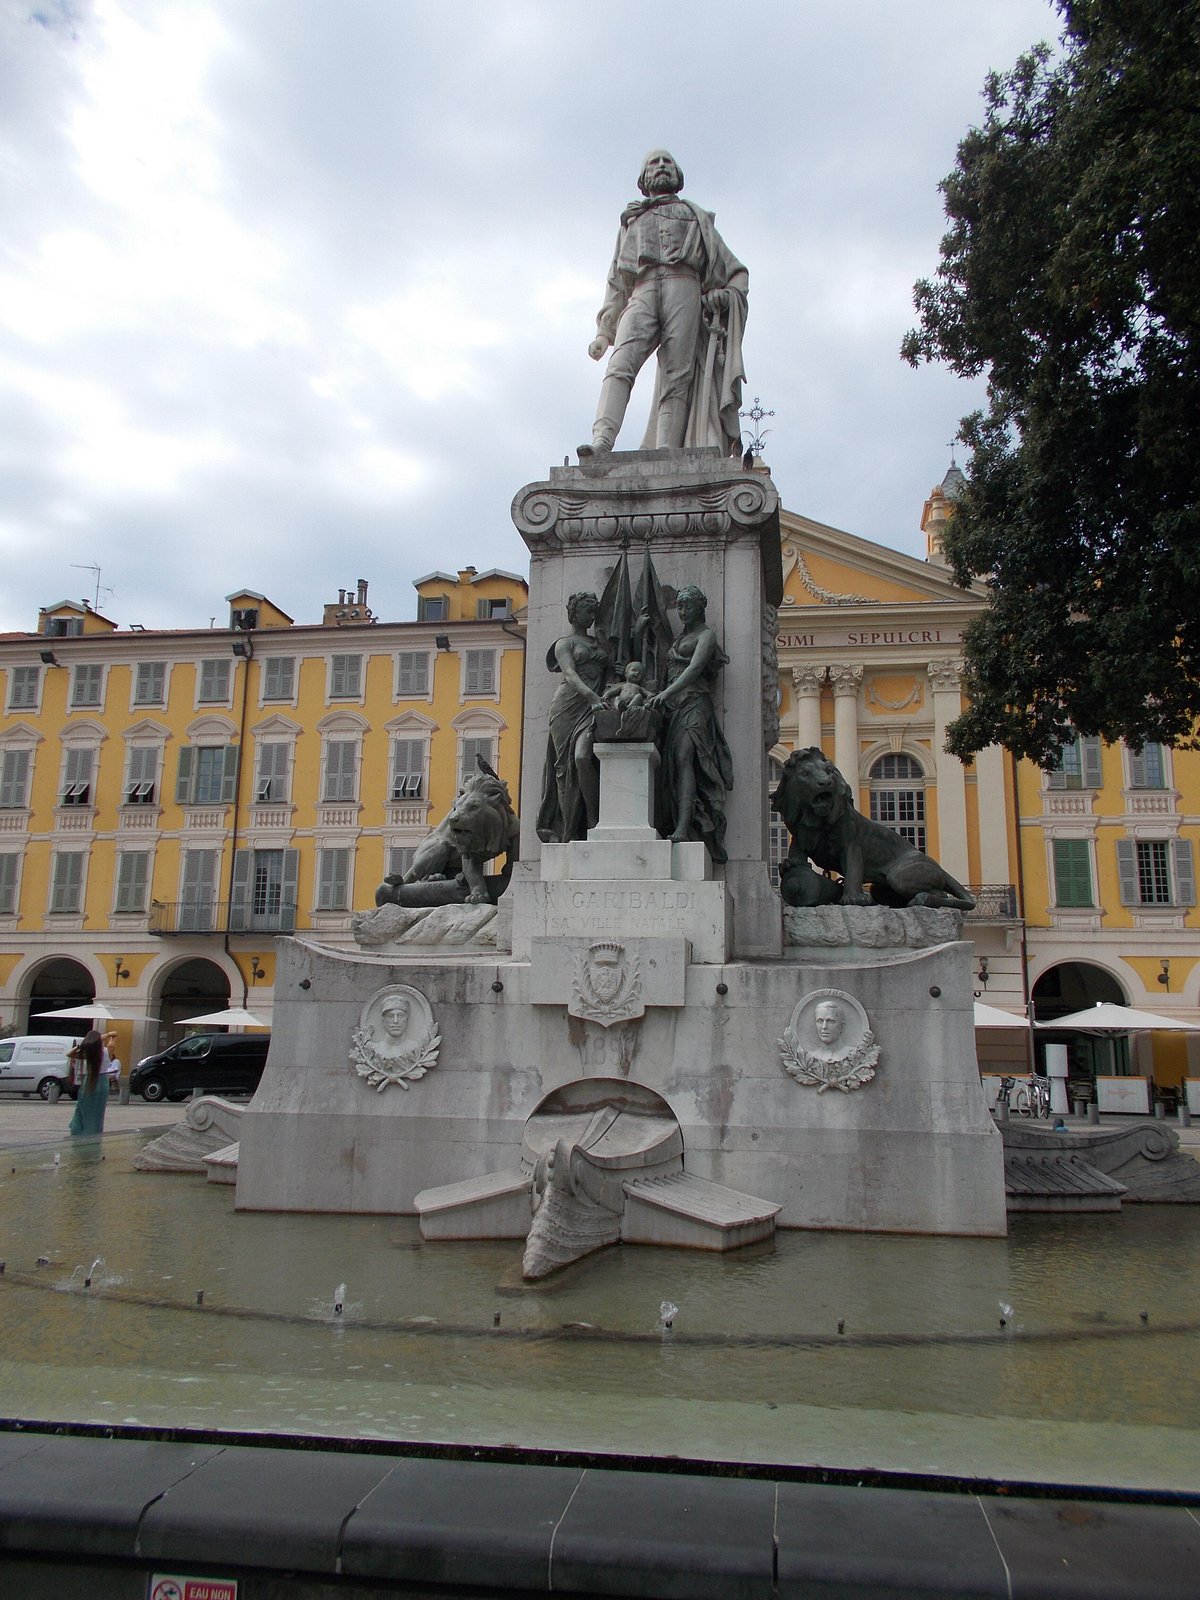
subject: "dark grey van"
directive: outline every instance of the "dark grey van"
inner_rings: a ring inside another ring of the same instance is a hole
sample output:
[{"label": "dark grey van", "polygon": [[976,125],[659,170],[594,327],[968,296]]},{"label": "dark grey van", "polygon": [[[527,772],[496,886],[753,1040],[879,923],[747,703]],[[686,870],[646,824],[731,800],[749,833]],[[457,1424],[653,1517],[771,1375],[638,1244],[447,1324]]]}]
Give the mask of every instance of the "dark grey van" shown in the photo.
[{"label": "dark grey van", "polygon": [[130,1091],[151,1102],[185,1099],[196,1089],[207,1093],[252,1094],[258,1086],[266,1062],[270,1040],[269,1034],[193,1034],[162,1051],[141,1060],[130,1074]]}]

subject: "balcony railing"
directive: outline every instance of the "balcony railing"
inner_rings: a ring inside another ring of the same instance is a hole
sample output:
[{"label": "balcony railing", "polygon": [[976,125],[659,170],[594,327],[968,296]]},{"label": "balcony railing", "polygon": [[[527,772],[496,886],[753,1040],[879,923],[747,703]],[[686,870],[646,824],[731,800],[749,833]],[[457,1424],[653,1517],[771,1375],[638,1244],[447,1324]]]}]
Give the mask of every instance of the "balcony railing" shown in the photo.
[{"label": "balcony railing", "polygon": [[257,910],[253,903],[217,901],[182,901],[169,903],[152,902],[147,928],[151,934],[168,937],[234,933],[291,933],[296,927],[296,905],[283,901]]},{"label": "balcony railing", "polygon": [[985,884],[981,885],[968,885],[968,891],[976,903],[974,911],[966,913],[965,921],[1018,921],[1015,885]]}]

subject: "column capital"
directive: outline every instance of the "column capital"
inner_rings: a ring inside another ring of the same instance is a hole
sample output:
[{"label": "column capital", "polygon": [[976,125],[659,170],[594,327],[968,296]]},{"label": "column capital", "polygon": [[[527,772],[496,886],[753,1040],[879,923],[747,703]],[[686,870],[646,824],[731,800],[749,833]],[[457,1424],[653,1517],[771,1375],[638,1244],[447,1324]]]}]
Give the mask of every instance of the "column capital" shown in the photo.
[{"label": "column capital", "polygon": [[821,688],[826,676],[825,666],[805,665],[792,667],[793,684],[797,691],[803,694],[819,695]]},{"label": "column capital", "polygon": [[928,663],[926,669],[933,693],[956,693],[960,691],[963,661],[955,659],[939,659]]},{"label": "column capital", "polygon": [[833,688],[835,697],[840,698],[850,696],[856,696],[864,674],[864,667],[860,664],[839,664],[828,667],[828,676]]}]

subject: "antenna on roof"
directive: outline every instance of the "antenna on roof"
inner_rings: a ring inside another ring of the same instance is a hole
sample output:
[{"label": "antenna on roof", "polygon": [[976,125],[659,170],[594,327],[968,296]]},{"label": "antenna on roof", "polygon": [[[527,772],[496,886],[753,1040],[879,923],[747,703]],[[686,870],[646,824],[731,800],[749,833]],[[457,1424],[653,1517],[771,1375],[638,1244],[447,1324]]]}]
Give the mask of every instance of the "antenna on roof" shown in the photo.
[{"label": "antenna on roof", "polygon": [[[115,589],[111,586],[106,586],[102,589],[100,581],[102,568],[98,565],[71,563],[76,570],[85,570],[94,574],[95,582],[94,599],[92,603],[92,609],[98,612],[101,592],[110,597],[115,595]],[[88,604],[85,598],[84,605]]]}]

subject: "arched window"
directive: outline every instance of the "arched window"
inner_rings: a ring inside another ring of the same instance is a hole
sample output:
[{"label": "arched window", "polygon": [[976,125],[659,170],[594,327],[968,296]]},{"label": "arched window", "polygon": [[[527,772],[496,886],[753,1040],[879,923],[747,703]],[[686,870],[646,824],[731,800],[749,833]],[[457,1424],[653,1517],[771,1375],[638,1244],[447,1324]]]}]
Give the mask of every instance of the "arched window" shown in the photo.
[{"label": "arched window", "polygon": [[924,851],[926,847],[924,773],[916,759],[902,753],[889,753],[876,760],[870,771],[870,808],[872,820],[892,828],[918,849]]}]

